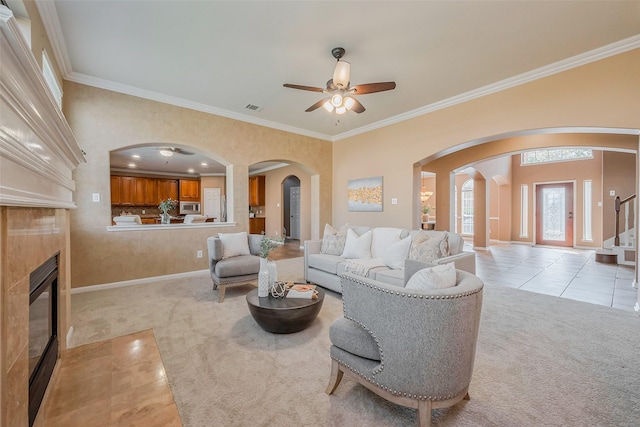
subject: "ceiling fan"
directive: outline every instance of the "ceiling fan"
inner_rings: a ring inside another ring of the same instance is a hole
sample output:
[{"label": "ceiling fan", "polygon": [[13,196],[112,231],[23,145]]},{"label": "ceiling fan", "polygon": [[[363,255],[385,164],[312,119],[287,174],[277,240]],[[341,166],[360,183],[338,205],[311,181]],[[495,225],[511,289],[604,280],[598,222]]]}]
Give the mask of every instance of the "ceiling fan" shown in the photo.
[{"label": "ceiling fan", "polygon": [[329,112],[335,111],[338,114],[344,114],[348,109],[360,114],[365,111],[364,106],[353,96],[385,91],[395,89],[397,83],[393,82],[383,82],[363,84],[354,86],[350,86],[350,63],[341,60],[345,53],[345,49],[341,47],[335,47],[331,52],[337,62],[333,78],[327,82],[325,89],[321,88],[291,84],[285,84],[282,86],[290,88],[324,93],[330,96],[320,100],[305,110],[307,112],[311,112],[322,106]]},{"label": "ceiling fan", "polygon": [[174,153],[178,154],[189,155],[193,155],[194,153],[178,147],[159,147],[158,149],[161,155],[168,157],[172,156]]}]

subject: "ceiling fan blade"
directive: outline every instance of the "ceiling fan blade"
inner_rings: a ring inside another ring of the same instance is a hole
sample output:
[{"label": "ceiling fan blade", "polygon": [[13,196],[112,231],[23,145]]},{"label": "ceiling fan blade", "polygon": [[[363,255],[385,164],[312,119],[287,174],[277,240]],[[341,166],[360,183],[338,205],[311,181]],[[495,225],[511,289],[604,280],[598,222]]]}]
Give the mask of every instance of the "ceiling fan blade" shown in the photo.
[{"label": "ceiling fan blade", "polygon": [[365,107],[356,99],[352,97],[354,104],[351,108],[351,111],[353,111],[359,114],[365,111]]},{"label": "ceiling fan blade", "polygon": [[311,91],[316,92],[323,92],[324,89],[320,88],[307,86],[290,84],[283,84],[284,88],[285,87],[296,89]]},{"label": "ceiling fan blade", "polygon": [[310,112],[315,110],[324,104],[329,98],[324,98],[326,99],[321,99],[321,100],[315,103],[311,106],[304,111],[306,112]]},{"label": "ceiling fan blade", "polygon": [[357,85],[350,88],[355,91],[353,92],[358,95],[373,93],[396,89],[395,88],[397,83],[393,82],[380,82],[378,83],[373,83]]}]

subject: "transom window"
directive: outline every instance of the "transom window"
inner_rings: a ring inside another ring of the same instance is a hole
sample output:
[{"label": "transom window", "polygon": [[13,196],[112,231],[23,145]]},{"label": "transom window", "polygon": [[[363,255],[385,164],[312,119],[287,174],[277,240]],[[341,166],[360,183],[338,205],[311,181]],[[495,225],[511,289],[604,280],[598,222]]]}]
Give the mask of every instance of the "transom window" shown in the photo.
[{"label": "transom window", "polygon": [[555,149],[543,149],[526,151],[521,153],[521,165],[527,165],[554,162],[568,161],[588,159],[593,159],[593,150],[585,148],[559,148]]}]

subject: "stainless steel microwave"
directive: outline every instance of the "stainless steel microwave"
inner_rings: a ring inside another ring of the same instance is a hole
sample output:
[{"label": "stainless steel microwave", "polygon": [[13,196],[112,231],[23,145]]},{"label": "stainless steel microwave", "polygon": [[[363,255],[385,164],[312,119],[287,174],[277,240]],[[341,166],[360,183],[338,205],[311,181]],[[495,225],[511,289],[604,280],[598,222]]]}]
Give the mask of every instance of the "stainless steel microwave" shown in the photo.
[{"label": "stainless steel microwave", "polygon": [[200,211],[201,207],[199,202],[180,202],[179,213],[180,215],[187,214],[200,214]]}]

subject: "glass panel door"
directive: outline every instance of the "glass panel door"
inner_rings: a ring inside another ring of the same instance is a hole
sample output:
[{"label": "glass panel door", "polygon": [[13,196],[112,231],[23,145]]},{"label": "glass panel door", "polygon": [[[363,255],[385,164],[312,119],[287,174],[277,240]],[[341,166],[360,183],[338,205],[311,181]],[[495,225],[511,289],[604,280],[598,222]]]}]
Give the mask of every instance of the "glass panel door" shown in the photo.
[{"label": "glass panel door", "polygon": [[560,183],[558,184],[545,184],[536,186],[536,244],[573,247],[573,183]]}]

